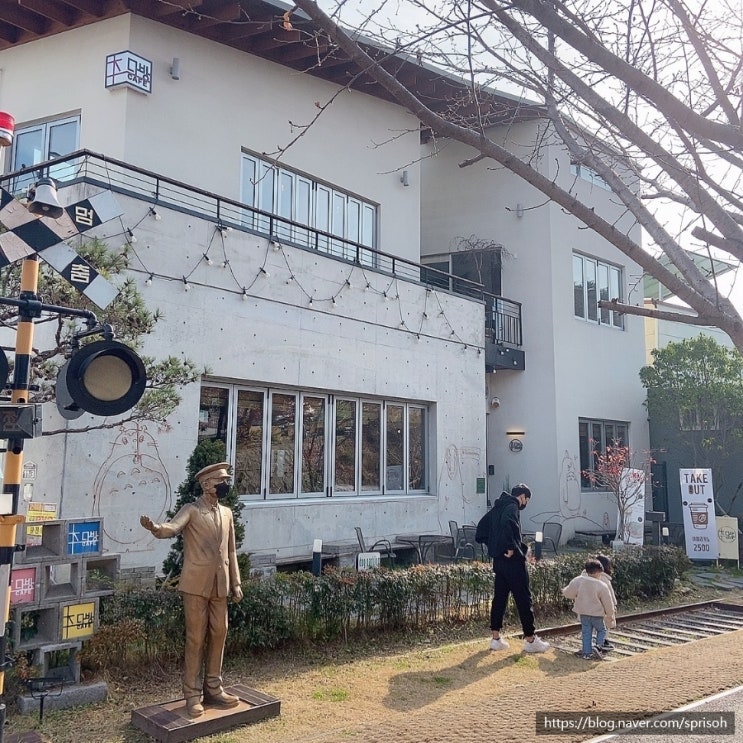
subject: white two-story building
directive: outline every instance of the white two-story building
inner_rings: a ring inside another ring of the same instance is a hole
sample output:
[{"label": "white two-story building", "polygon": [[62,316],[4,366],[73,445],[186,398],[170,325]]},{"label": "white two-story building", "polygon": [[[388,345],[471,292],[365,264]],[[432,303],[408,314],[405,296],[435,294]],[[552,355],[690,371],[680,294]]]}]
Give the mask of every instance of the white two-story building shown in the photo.
[{"label": "white two-story building", "polygon": [[[0,10],[0,108],[16,117],[15,144],[4,153],[4,188],[18,192],[42,172],[17,172],[48,161],[63,204],[110,189],[122,213],[89,232],[117,251],[128,245],[129,269],[150,309],[163,312],[153,334],[143,339],[143,355],[190,359],[205,370],[200,382],[180,390],[182,401],[165,426],[124,424],[108,429],[38,437],[26,443],[25,458],[35,464],[32,500],[56,505],[59,517],[104,516],[107,551],[121,553],[123,566],[159,566],[169,547],[138,526],[141,512],[161,520],[172,506],[189,457],[201,438],[223,439],[244,507],[245,550],[287,561],[306,559],[315,540],[351,540],[358,525],[369,539],[409,532],[448,533],[448,521],[475,522],[506,483],[529,482],[536,495],[524,521],[533,530],[549,519],[564,522],[565,532],[615,523],[609,500],[581,486],[581,470],[590,465],[590,442],[621,438],[640,451],[647,445],[647,428],[637,373],[643,362],[643,323],[597,309],[598,298],[629,299],[640,270],[557,208],[547,204],[520,180],[483,162],[460,170],[467,149],[445,142],[433,159],[415,118],[364,77],[338,52],[310,44],[295,13],[291,30],[282,25],[283,3],[254,0],[234,18],[233,3],[211,2],[201,15],[193,4],[119,2],[88,13],[77,4],[39,1],[32,10],[21,6]],[[619,213],[610,192],[570,171],[568,154],[554,146],[539,159],[544,172],[563,179],[596,208]],[[527,154],[542,126],[537,106],[513,130]],[[47,431],[96,425],[92,415],[69,422],[47,403],[42,424]],[[437,86],[437,73],[406,61],[406,72],[428,91]],[[511,99],[492,94],[502,108]]]}]

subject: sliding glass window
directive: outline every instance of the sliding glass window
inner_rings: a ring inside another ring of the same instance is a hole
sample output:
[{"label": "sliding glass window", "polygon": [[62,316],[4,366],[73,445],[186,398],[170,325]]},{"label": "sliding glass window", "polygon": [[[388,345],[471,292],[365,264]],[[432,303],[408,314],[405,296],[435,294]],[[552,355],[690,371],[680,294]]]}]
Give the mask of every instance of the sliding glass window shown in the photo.
[{"label": "sliding glass window", "polygon": [[215,382],[202,385],[198,435],[199,440],[212,439],[224,442],[239,493],[246,500],[278,499],[420,493],[427,492],[429,480],[429,408],[421,403],[365,399],[299,390],[281,390]]}]

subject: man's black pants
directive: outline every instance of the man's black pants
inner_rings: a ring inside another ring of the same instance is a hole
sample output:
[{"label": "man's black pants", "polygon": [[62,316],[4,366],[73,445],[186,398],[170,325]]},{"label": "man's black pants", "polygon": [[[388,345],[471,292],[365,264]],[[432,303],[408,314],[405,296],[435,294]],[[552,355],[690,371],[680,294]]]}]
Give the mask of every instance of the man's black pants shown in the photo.
[{"label": "man's black pants", "polygon": [[535,630],[535,623],[528,574],[525,560],[517,554],[510,558],[502,557],[494,558],[494,593],[491,606],[490,627],[492,631],[501,631],[509,594],[513,594],[514,601],[518,612],[524,636],[531,637]]}]

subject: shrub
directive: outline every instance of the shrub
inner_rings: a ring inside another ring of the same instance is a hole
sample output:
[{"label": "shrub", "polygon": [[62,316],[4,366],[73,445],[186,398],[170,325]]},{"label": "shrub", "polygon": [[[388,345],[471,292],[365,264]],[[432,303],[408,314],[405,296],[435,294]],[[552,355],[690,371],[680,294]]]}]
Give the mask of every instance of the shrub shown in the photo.
[{"label": "shrub", "polygon": [[[344,639],[355,633],[420,628],[438,622],[487,621],[492,593],[493,576],[490,564],[475,561],[449,564],[416,565],[405,569],[382,568],[359,573],[352,569],[328,569],[318,578],[307,572],[279,573],[267,579],[248,579],[243,582],[244,601],[228,604],[230,629],[227,640],[227,652],[271,649],[290,642],[321,642]],[[82,656],[88,664],[100,668],[125,663],[181,660],[184,631],[182,603],[177,591],[165,585],[159,588],[119,588],[112,596],[101,598],[101,629],[86,645]],[[666,595],[691,564],[683,551],[675,547],[648,547],[614,553],[614,587],[620,604],[638,597],[656,597]],[[562,587],[582,571],[587,553],[565,553],[529,566],[534,606],[539,616],[550,616],[569,608],[570,604],[562,595]],[[516,622],[515,612],[510,601],[508,622]]]}]

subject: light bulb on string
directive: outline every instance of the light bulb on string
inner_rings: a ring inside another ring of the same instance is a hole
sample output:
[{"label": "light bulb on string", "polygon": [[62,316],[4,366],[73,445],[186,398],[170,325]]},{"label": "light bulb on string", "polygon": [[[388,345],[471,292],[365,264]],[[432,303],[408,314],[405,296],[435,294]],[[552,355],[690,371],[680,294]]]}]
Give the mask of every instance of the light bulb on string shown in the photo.
[{"label": "light bulb on string", "polygon": [[131,228],[127,229],[127,234],[129,243],[133,244],[137,243],[137,237],[133,232]]},{"label": "light bulb on string", "polygon": [[156,221],[160,221],[161,220],[161,216],[154,207],[151,207],[149,211],[150,215],[153,216]]},{"label": "light bulb on string", "polygon": [[249,297],[249,296],[245,287],[243,287],[242,296],[243,301],[248,301]]},{"label": "light bulb on string", "polygon": [[203,256],[208,266],[209,265],[213,265],[213,261],[210,256],[206,253],[204,253]]},{"label": "light bulb on string", "polygon": [[145,285],[147,286],[151,286],[153,281],[153,274],[150,274],[146,280],[145,281]]},{"label": "light bulb on string", "polygon": [[182,278],[184,286],[184,291],[188,292],[190,289],[190,285],[187,280],[185,276]]},{"label": "light bulb on string", "polygon": [[270,274],[262,265],[259,269],[259,270],[263,275],[265,278],[269,278],[270,276]]}]

